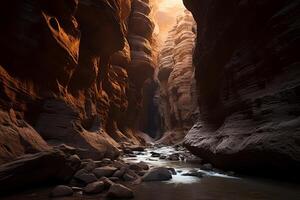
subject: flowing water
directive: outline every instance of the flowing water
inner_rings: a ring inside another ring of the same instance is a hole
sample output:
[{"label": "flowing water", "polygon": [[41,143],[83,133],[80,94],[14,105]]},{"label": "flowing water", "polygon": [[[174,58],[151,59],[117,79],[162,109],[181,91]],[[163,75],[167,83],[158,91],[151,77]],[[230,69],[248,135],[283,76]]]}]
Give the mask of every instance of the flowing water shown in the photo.
[{"label": "flowing water", "polygon": [[[200,164],[186,161],[174,161],[162,160],[158,158],[152,158],[150,152],[153,151],[166,155],[174,153],[184,153],[181,151],[177,151],[171,147],[164,147],[156,149],[147,149],[142,156],[142,154],[136,153],[137,157],[133,158],[123,158],[127,162],[138,162],[143,161],[153,166],[158,166],[171,167],[178,171],[177,175],[173,175],[172,180],[161,182],[144,182],[136,186],[135,190],[135,200],[266,200],[300,200],[300,185],[262,179],[236,176],[231,176],[211,171],[200,170]],[[207,174],[202,178],[181,175],[191,170],[197,170]]]}]

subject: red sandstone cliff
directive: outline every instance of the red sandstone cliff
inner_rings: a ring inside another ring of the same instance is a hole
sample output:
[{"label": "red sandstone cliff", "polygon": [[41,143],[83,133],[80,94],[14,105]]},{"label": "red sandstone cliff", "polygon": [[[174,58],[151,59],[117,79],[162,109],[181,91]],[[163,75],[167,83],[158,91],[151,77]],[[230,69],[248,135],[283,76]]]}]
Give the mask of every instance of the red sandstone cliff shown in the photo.
[{"label": "red sandstone cliff", "polygon": [[[66,144],[77,147],[79,156],[95,158],[114,157],[119,154],[118,146],[125,142],[129,144],[138,144],[143,143],[143,139],[128,129],[132,128],[131,124],[123,124],[124,120],[133,115],[128,111],[129,107],[136,104],[136,98],[141,95],[138,88],[144,80],[152,76],[154,66],[151,62],[151,54],[147,55],[142,50],[151,51],[151,45],[148,41],[152,38],[153,24],[147,15],[151,10],[147,1],[133,0],[42,0],[22,1],[12,0],[0,9],[0,14],[2,30],[0,34],[1,51],[0,56],[1,65],[0,76],[0,164],[11,160],[20,155],[50,149],[52,145]],[[130,25],[137,23],[146,27]],[[144,76],[137,76],[142,71]],[[138,28],[145,31],[141,32]]]},{"label": "red sandstone cliff", "polygon": [[194,19],[189,11],[185,11],[185,13],[177,17],[177,21],[173,28],[169,32],[167,38],[160,53],[159,60],[159,66],[157,76],[160,82],[159,95],[159,106],[162,120],[162,124],[164,133],[162,138],[158,141],[163,143],[170,144],[178,142],[182,140],[187,132],[193,126],[194,115],[197,110],[197,106],[196,102],[197,96],[193,95],[194,90],[193,85],[194,81],[193,81],[194,68],[192,62],[192,58],[196,35],[196,27]]}]

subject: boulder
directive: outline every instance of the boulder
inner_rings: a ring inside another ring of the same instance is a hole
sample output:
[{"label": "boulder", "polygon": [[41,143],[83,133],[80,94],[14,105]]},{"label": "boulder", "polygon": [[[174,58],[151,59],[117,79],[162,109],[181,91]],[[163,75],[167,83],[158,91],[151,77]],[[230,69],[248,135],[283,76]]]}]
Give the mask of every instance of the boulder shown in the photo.
[{"label": "boulder", "polygon": [[103,167],[95,168],[93,171],[93,172],[98,178],[105,177],[109,177],[113,175],[118,169],[114,167],[109,166],[105,166]]},{"label": "boulder", "polygon": [[114,173],[112,176],[112,177],[116,177],[121,178],[127,170],[127,167],[123,167],[121,168],[115,172]]},{"label": "boulder", "polygon": [[149,170],[142,178],[142,180],[146,182],[151,181],[164,181],[172,179],[172,175],[168,168],[162,167],[157,167]]},{"label": "boulder", "polygon": [[134,197],[133,192],[132,190],[128,188],[123,185],[119,184],[113,184],[110,188],[107,194],[108,197],[115,198],[132,198]]},{"label": "boulder", "polygon": [[95,181],[97,182],[90,183],[84,188],[84,192],[88,194],[95,194],[100,193],[105,189],[105,185],[103,181]]},{"label": "boulder", "polygon": [[39,153],[26,155],[20,157],[14,161],[0,166],[0,183],[1,191],[6,192],[14,191],[18,188],[25,188],[28,186],[43,184],[43,183],[51,181],[58,182],[64,182],[70,180],[75,173],[80,167],[77,162],[73,163],[73,160],[69,160],[68,156],[67,156],[62,152],[58,150],[52,150]]},{"label": "boulder", "polygon": [[83,172],[83,173],[78,174],[75,176],[73,177],[80,181],[86,184],[88,184],[94,182],[98,180],[96,176],[92,173],[87,173]]},{"label": "boulder", "polygon": [[73,195],[73,191],[71,187],[64,185],[59,185],[55,187],[51,192],[50,196],[53,197],[60,197],[69,196]]}]

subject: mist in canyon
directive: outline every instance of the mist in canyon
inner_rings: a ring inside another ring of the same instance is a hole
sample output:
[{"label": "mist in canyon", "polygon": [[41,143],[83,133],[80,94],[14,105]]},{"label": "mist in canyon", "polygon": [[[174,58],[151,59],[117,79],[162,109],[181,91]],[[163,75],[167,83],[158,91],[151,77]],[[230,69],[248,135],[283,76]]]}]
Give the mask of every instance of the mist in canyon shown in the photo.
[{"label": "mist in canyon", "polygon": [[300,167],[300,102],[299,40],[300,4],[298,0],[258,1],[236,0],[221,1],[213,0],[12,0],[4,3],[0,8],[1,33],[0,40],[0,199],[13,200],[67,199],[124,199],[149,200],[154,198],[163,200],[236,199],[260,200],[265,199],[300,199],[299,171]]}]

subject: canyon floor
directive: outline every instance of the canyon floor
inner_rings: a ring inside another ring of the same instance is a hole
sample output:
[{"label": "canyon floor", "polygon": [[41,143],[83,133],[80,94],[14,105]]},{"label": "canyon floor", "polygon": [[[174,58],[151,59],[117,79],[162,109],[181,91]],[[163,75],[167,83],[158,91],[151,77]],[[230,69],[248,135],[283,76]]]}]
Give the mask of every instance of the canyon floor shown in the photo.
[{"label": "canyon floor", "polygon": [[[203,164],[200,158],[195,157],[181,146],[152,146],[143,150],[128,152],[122,156],[123,163],[131,164],[146,163],[151,169],[163,167],[169,169],[172,173],[172,179],[164,181],[143,181],[125,182],[120,180],[120,183],[125,185],[129,188],[133,190],[134,197],[131,199],[140,200],[150,200],[154,199],[169,200],[180,200],[184,199],[193,200],[202,200],[225,199],[232,200],[236,199],[251,200],[255,200],[270,199],[274,200],[284,199],[295,200],[300,199],[300,185],[294,183],[282,182],[275,180],[253,177],[249,177],[237,174],[233,172],[225,172],[215,168],[209,164]],[[29,200],[52,199],[48,196],[56,185],[47,185],[17,193],[6,197],[0,198],[4,200]],[[86,195],[79,189],[76,193],[76,190],[73,195],[68,197],[52,198],[62,200],[97,199],[115,199],[113,198],[108,198],[102,193],[94,195]]]}]

